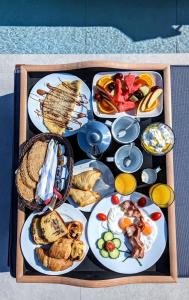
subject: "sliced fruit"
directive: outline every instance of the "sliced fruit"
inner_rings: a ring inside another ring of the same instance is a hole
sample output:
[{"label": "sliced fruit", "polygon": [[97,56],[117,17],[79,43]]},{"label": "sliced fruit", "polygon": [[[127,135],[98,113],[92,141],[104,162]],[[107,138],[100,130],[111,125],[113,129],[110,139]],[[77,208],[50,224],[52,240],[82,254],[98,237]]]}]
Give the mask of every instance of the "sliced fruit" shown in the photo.
[{"label": "sliced fruit", "polygon": [[109,256],[108,250],[107,252],[105,249],[101,249],[100,252],[101,256],[105,258],[108,258]]},{"label": "sliced fruit", "polygon": [[115,259],[117,259],[119,257],[120,253],[120,251],[116,248],[111,252],[109,252],[109,254],[110,258]]},{"label": "sliced fruit", "polygon": [[103,238],[106,242],[108,241],[112,241],[114,237],[114,236],[111,231],[108,231],[104,233]]},{"label": "sliced fruit", "polygon": [[100,100],[102,101],[97,102],[98,107],[101,112],[108,114],[112,114],[118,112],[118,111],[115,105],[109,101],[105,99]]},{"label": "sliced fruit", "polygon": [[150,88],[154,86],[155,84],[155,80],[153,76],[154,75],[152,75],[148,73],[143,73],[138,76],[138,77],[144,81],[145,81],[145,82]]},{"label": "sliced fruit", "polygon": [[115,248],[115,244],[111,241],[107,241],[105,244],[105,250],[110,251],[108,252],[112,252]]},{"label": "sliced fruit", "polygon": [[144,110],[147,109],[148,102],[153,93],[151,91],[141,102],[139,106],[140,106],[140,111],[142,112],[146,111]]},{"label": "sliced fruit", "polygon": [[153,110],[159,105],[160,101],[158,98],[151,107],[145,109],[145,112],[149,112]]},{"label": "sliced fruit", "polygon": [[114,238],[112,241],[114,244],[116,248],[120,248],[121,244],[121,240],[118,238]]},{"label": "sliced fruit", "polygon": [[103,249],[105,242],[101,237],[99,240],[98,238],[97,245],[97,246],[100,250]]},{"label": "sliced fruit", "polygon": [[150,92],[150,88],[146,85],[142,86],[139,88],[139,91],[141,91],[144,97]]},{"label": "sliced fruit", "polygon": [[158,88],[154,91],[150,93],[152,93],[147,103],[147,108],[150,108],[163,92],[163,89],[162,88]]},{"label": "sliced fruit", "polygon": [[96,88],[98,92],[99,90],[103,96],[109,100],[112,101],[113,98],[111,94],[108,90],[108,89],[103,88],[105,87],[99,86],[97,84]]},{"label": "sliced fruit", "polygon": [[113,81],[111,76],[104,76],[102,77],[98,80],[97,85],[104,87],[106,85]]},{"label": "sliced fruit", "polygon": [[119,103],[117,107],[119,112],[123,112],[131,110],[136,108],[136,106],[135,102],[129,101],[127,101],[123,103]]}]

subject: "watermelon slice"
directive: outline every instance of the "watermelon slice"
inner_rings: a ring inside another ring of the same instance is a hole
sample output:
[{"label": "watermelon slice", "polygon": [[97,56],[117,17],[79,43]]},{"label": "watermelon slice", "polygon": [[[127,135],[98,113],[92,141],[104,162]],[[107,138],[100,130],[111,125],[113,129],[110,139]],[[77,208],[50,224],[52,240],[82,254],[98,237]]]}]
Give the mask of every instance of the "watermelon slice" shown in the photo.
[{"label": "watermelon slice", "polygon": [[118,111],[120,112],[124,112],[129,110],[136,109],[136,104],[134,102],[130,101],[127,101],[123,103],[119,103],[117,106]]},{"label": "watermelon slice", "polygon": [[124,78],[125,83],[129,94],[132,94],[139,89],[142,85],[143,84],[139,82],[137,83],[138,82],[134,79],[136,79],[136,76],[131,74],[127,74],[129,75],[125,75]]}]

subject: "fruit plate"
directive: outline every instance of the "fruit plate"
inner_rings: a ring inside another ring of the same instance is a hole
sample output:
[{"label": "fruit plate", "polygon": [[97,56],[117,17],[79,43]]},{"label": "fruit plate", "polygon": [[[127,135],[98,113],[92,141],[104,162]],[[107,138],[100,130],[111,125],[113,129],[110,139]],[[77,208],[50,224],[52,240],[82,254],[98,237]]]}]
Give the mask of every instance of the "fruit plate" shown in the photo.
[{"label": "fruit plate", "polygon": [[[145,197],[147,200],[146,206],[143,209],[139,208],[145,219],[145,221],[151,222],[152,226],[152,233],[147,236],[143,235],[143,242],[145,246],[150,247],[148,251],[144,253],[144,258],[137,260],[133,258],[127,258],[131,255],[129,253],[121,252],[118,258],[114,259],[109,257],[105,258],[101,255],[99,250],[97,246],[97,240],[101,238],[105,232],[110,230],[107,221],[99,221],[96,217],[98,213],[103,213],[107,216],[111,208],[115,209],[116,205],[113,204],[111,200],[111,196],[107,197],[103,199],[96,205],[91,214],[88,223],[87,230],[87,234],[90,248],[95,256],[99,262],[107,268],[115,272],[126,274],[131,274],[138,273],[144,271],[148,269],[158,261],[162,254],[166,246],[167,234],[167,227],[165,219],[161,209],[151,202],[149,198],[142,194],[137,192],[135,192],[128,196],[122,196],[115,193],[119,198],[121,203],[127,200],[132,200],[135,204],[141,197]],[[121,231],[119,233],[119,227],[118,223],[119,221],[116,217],[111,219],[111,229],[114,227],[117,231],[117,225],[119,234],[114,234],[114,238],[120,239],[121,243],[120,250],[125,251],[131,248],[130,244]],[[161,218],[156,222],[150,220],[150,215],[155,212],[161,212]]]},{"label": "fruit plate", "polygon": [[123,74],[123,75],[127,75],[130,73],[137,76],[138,75],[144,73],[148,73],[153,76],[155,81],[155,85],[160,86],[158,87],[163,88],[163,80],[161,74],[155,71],[132,71],[128,72],[122,71],[115,71],[113,72],[101,72],[96,74],[93,79],[92,88],[92,103],[93,111],[96,116],[100,118],[117,118],[121,116],[131,116],[141,118],[145,118],[156,117],[160,115],[162,113],[163,109],[163,93],[159,98],[159,105],[153,110],[149,112],[141,112],[136,114],[136,110],[131,110],[127,112],[118,112],[114,114],[109,114],[103,113],[98,109],[97,102],[94,98],[96,87],[96,85],[99,79],[103,76],[112,76],[119,72]]}]

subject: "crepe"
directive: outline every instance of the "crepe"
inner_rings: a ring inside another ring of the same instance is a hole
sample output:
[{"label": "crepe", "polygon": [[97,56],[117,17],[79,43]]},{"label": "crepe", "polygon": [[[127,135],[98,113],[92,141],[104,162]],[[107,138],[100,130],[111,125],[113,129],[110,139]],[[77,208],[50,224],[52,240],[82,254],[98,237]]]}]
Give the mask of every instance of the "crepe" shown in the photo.
[{"label": "crepe", "polygon": [[80,90],[81,84],[81,80],[77,80],[69,82],[67,81],[63,82],[56,87],[52,87],[49,83],[47,86],[50,90],[50,91],[46,96],[43,103],[42,108],[43,121],[45,126],[47,127],[50,132],[62,135],[65,131],[68,124],[72,117],[72,114],[75,108],[78,98]]},{"label": "crepe", "polygon": [[73,178],[72,184],[77,188],[84,191],[92,191],[92,190],[95,185],[97,181],[98,180],[99,180],[101,176],[101,172],[99,170],[95,169],[87,171],[85,171],[77,175],[74,175]]},{"label": "crepe", "polygon": [[72,198],[79,206],[83,207],[90,204],[94,203],[100,200],[100,196],[99,193],[92,191],[83,191],[78,189],[72,188],[71,187],[69,194]]}]

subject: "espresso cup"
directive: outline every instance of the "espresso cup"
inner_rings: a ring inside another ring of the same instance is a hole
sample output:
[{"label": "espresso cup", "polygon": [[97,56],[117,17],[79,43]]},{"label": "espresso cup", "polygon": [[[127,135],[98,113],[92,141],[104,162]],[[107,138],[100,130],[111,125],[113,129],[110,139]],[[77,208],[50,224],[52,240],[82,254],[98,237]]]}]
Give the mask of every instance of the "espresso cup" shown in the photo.
[{"label": "espresso cup", "polygon": [[130,156],[131,162],[129,166],[125,166],[124,164],[124,160],[126,156],[127,157],[130,151],[130,145],[123,145],[125,146],[121,146],[116,152],[114,156],[115,157],[106,157],[106,161],[109,162],[114,162],[117,168],[121,171],[125,173],[133,173],[140,169],[143,163],[143,157],[142,153],[138,147],[134,146],[133,147],[131,151]]},{"label": "espresso cup", "polygon": [[125,129],[131,124],[133,123],[135,119],[131,117],[127,116],[123,116],[116,119],[112,122],[108,120],[106,120],[105,124],[109,127],[111,128],[112,135],[115,140],[119,143],[124,144],[130,143],[137,139],[138,135],[139,137],[140,130],[140,126],[138,120],[127,130],[126,129],[126,134],[122,137],[119,137],[118,134],[120,131]]}]

